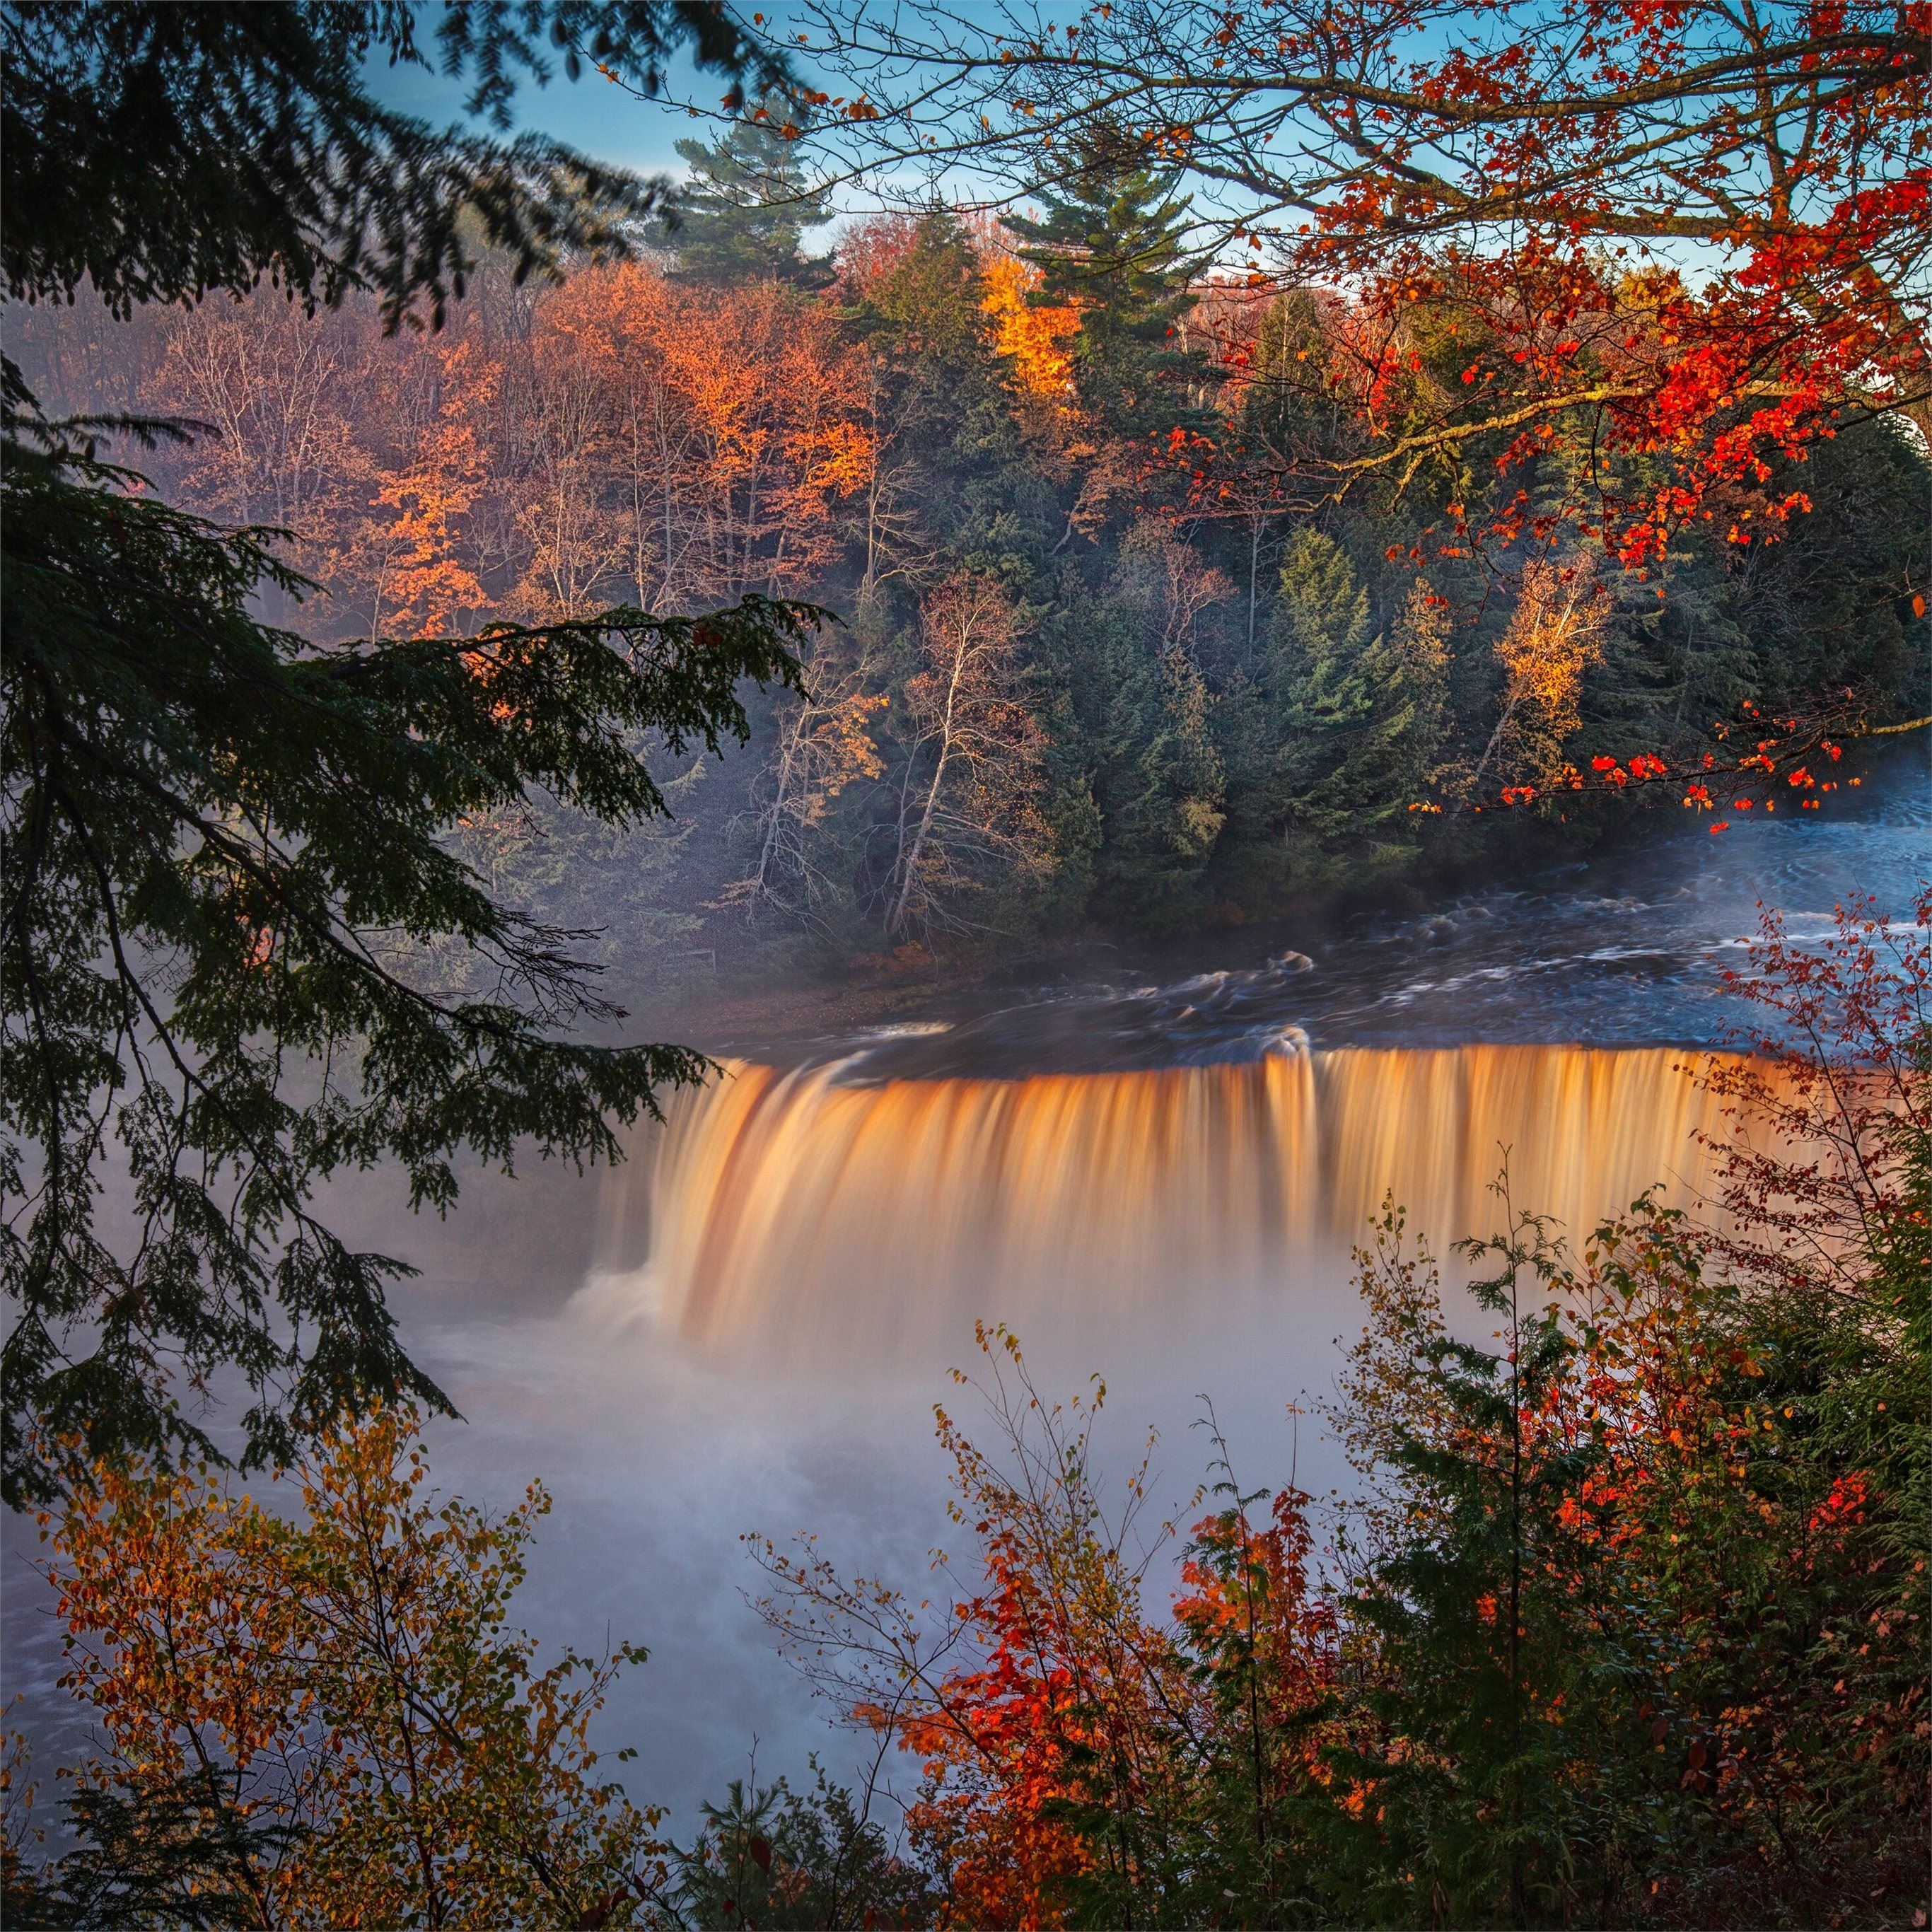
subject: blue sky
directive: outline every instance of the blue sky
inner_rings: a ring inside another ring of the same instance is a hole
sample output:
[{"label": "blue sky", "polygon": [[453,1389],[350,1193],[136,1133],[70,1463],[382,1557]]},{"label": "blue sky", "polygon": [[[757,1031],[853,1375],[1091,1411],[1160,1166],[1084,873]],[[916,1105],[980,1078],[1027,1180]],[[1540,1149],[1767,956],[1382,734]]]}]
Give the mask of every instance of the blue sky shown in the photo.
[{"label": "blue sky", "polygon": [[[674,148],[680,138],[715,139],[718,122],[680,104],[684,98],[710,108],[720,104],[728,82],[681,59],[672,62],[664,99],[647,100],[587,68],[575,82],[563,76],[560,62],[547,86],[521,77],[512,108],[515,128],[549,135],[593,159],[627,167],[645,175],[682,178],[688,171]],[[380,53],[365,62],[364,74],[372,93],[383,103],[440,128],[458,123],[493,132],[464,112],[470,82],[410,64],[392,64]],[[849,215],[879,206],[876,194],[849,182],[832,192],[832,205]],[[440,54],[435,34],[439,8],[428,3],[419,9],[416,42],[434,63]],[[790,40],[784,0],[764,0],[765,32],[782,42]],[[928,192],[922,176],[913,184],[920,200]],[[801,69],[806,78],[814,77],[808,61]]]},{"label": "blue sky", "polygon": [[[706,109],[719,107],[729,83],[722,75],[700,72],[687,58],[670,62],[665,98],[648,100],[587,67],[575,82],[563,76],[560,59],[552,59],[553,78],[544,86],[521,74],[512,110],[516,128],[550,135],[591,158],[652,175],[683,176],[687,171],[674,145],[682,138],[713,139],[716,123],[680,104],[686,99]],[[365,81],[378,100],[439,127],[458,124],[494,132],[464,112],[471,80],[448,78],[434,69],[441,54],[435,33],[441,10],[436,0],[425,0],[418,10],[415,38],[434,68],[390,63],[386,54],[374,54],[364,64]],[[760,0],[765,33],[779,40],[790,40],[784,0]],[[810,62],[800,70],[812,78]]]},{"label": "blue sky", "polygon": [[[592,159],[679,182],[689,173],[674,144],[681,139],[716,140],[722,129],[718,116],[692,112],[682,101],[717,109],[729,83],[723,76],[698,71],[687,59],[671,62],[664,98],[649,100],[587,68],[575,82],[564,76],[560,62],[547,86],[521,77],[512,106],[514,128],[556,138]],[[484,133],[496,131],[464,110],[472,82],[375,55],[366,62],[364,74],[372,93],[382,102],[438,127],[462,124]],[[848,180],[834,188],[829,199],[842,220],[870,212],[881,204],[877,190]],[[426,4],[418,16],[416,42],[434,62],[440,52],[435,36],[437,8]],[[788,38],[782,3],[764,14],[767,30],[782,40]],[[838,232],[836,226],[809,245],[826,249]],[[914,184],[919,199],[928,192],[922,179]],[[814,77],[809,62],[802,74]]]},{"label": "blue sky", "polygon": [[[562,140],[591,158],[650,174],[684,171],[673,146],[677,139],[706,132],[702,122],[670,104],[646,102],[590,70],[574,83],[558,71],[546,88],[526,81],[519,88],[514,107],[518,125]],[[440,126],[468,121],[463,109],[470,82],[375,56],[365,70],[371,92],[385,104]],[[697,99],[723,92],[723,80],[688,72],[678,76],[676,86],[689,88]],[[419,39],[426,47],[434,47],[433,24],[427,22]]]}]

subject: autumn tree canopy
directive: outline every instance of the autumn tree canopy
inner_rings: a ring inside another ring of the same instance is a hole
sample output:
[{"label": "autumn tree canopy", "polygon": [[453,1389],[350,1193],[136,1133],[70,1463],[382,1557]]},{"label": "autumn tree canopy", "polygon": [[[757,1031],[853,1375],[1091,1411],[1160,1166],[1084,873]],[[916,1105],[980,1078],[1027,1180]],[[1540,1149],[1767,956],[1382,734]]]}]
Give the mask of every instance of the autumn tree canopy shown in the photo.
[{"label": "autumn tree canopy", "polygon": [[[1348,286],[1385,316],[1349,358],[1381,434],[1360,464],[1406,476],[1425,458],[1534,452],[1563,418],[1583,418],[1598,454],[1590,511],[1632,560],[1652,557],[1720,485],[1759,475],[1766,453],[1800,446],[1846,412],[1932,409],[1924,286],[1932,242],[1932,161],[1926,151],[1932,35],[1921,8],[1788,5],[1738,13],[1714,4],[1660,10],[1636,0],[1348,7],[1293,0],[1249,10],[1113,0],[1062,17],[1036,7],[1004,8],[988,20],[914,10],[892,17],[821,7],[816,48],[856,92],[840,155],[862,169],[878,152],[958,164],[1003,195],[1054,191],[1102,136],[1141,164],[1184,171],[1204,233],[1256,274]],[[1396,314],[1420,302],[1461,335],[1457,367],[1420,382],[1428,350]]]},{"label": "autumn tree canopy", "polygon": [[[43,1925],[628,1924],[664,1865],[654,1822],[599,1772],[587,1732],[620,1667],[644,1659],[634,1647],[536,1666],[534,1641],[508,1623],[548,1497],[536,1484],[502,1517],[431,1491],[417,1415],[400,1406],[316,1442],[300,1462],[298,1510],[274,1512],[208,1468],[141,1474],[104,1465],[42,1528],[64,1628],[64,1684],[100,1723],[102,1754],[73,1772],[65,1800],[74,1842],[64,1856],[37,1864],[16,1836],[0,1855],[9,1922]],[[15,1825],[30,1794],[6,1792]]]}]

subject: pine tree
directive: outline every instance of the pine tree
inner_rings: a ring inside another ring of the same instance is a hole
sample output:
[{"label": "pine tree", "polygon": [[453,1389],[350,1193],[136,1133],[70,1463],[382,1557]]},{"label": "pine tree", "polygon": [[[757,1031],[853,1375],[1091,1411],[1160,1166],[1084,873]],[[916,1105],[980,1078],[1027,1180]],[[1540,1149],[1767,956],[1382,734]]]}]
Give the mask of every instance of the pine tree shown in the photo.
[{"label": "pine tree", "polygon": [[803,236],[832,219],[822,188],[815,188],[800,158],[799,124],[785,120],[783,104],[770,99],[755,112],[734,122],[715,144],[687,138],[676,143],[677,153],[692,168],[691,181],[679,191],[668,216],[664,239],[677,257],[676,277],[726,286],[770,278],[803,286],[818,286],[826,278],[826,262],[801,254]]},{"label": "pine tree", "polygon": [[1071,304],[1081,310],[1081,327],[1074,348],[1074,380],[1081,400],[1090,413],[1120,434],[1137,436],[1170,427],[1190,412],[1187,386],[1203,377],[1202,358],[1176,344],[1177,331],[1193,302],[1189,286],[1204,259],[1187,246],[1189,197],[1174,193],[1174,174],[1156,172],[1115,143],[1096,140],[1063,182],[1042,191],[1042,218],[1008,217],[1006,225],[1020,242],[1022,257],[1040,268],[1042,280],[1033,299],[1042,307]]},{"label": "pine tree", "polygon": [[1229,598],[1232,586],[1160,518],[1144,518],[1129,534],[1112,567],[1090,592],[1070,571],[1059,589],[1057,613],[1041,636],[1042,659],[1064,682],[1064,714],[1053,734],[1064,745],[1092,842],[1092,911],[1123,926],[1167,929],[1198,917],[1206,905],[1206,875],[1226,824],[1228,778],[1218,733],[1220,697],[1202,666],[1212,658],[1217,628],[1209,614]]},{"label": "pine tree", "polygon": [[984,307],[983,280],[977,252],[958,218],[949,209],[936,207],[917,220],[909,242],[893,261],[869,284],[856,317],[862,332],[896,357],[920,358],[937,394],[940,386],[992,368],[993,324]]},{"label": "pine tree", "polygon": [[[1362,1276],[1368,1321],[1342,1384],[1362,1406],[1344,1426],[1360,1467],[1394,1479],[1404,1499],[1370,1532],[1378,1546],[1353,1581],[1356,1610],[1387,1672],[1369,1693],[1370,1707],[1421,1748],[1375,1754],[1376,1804],[1369,1829],[1346,1816],[1334,1866],[1361,1886],[1348,1918],[1414,1923],[1420,1898],[1447,1924],[1527,1926],[1574,1922],[1570,1887],[1588,1894],[1606,1817],[1583,1825],[1577,1766],[1630,1746],[1599,1726],[1641,1662],[1620,1649],[1615,1618],[1579,1614],[1612,1594],[1615,1550],[1575,1505],[1600,1454],[1594,1432],[1539,1426],[1576,1377],[1577,1336],[1560,1312],[1564,1258],[1553,1224],[1510,1202],[1505,1173],[1497,1188],[1505,1224],[1494,1238],[1461,1244],[1477,1279],[1470,1292],[1496,1338],[1492,1348],[1454,1340],[1443,1321],[1437,1274],[1425,1251],[1404,1248],[1400,1210],[1385,1206]],[[1330,1762],[1357,1778],[1370,1761],[1343,1748]]]},{"label": "pine tree", "polygon": [[1107,919],[1153,928],[1175,926],[1201,910],[1205,868],[1222,830],[1226,772],[1211,728],[1213,699],[1200,670],[1183,649],[1159,650],[1142,610],[1118,594],[1066,626],[1062,646],[1071,658],[1075,740],[1100,826],[1100,846],[1094,859],[1095,910]]},{"label": "pine tree", "polygon": [[1306,528],[1291,538],[1284,552],[1281,591],[1262,674],[1262,686],[1281,729],[1267,801],[1290,844],[1292,870],[1329,872],[1346,856],[1358,876],[1362,862],[1385,863],[1406,850],[1408,805],[1422,794],[1439,754],[1445,730],[1448,661],[1439,610],[1426,584],[1418,581],[1396,624],[1388,634],[1372,633],[1369,600],[1346,555],[1332,539]]},{"label": "pine tree", "polygon": [[1367,596],[1346,552],[1332,538],[1306,526],[1295,532],[1284,547],[1277,602],[1262,669],[1264,686],[1278,706],[1285,709],[1314,695],[1310,679],[1324,680],[1359,660],[1369,642],[1370,618]]}]

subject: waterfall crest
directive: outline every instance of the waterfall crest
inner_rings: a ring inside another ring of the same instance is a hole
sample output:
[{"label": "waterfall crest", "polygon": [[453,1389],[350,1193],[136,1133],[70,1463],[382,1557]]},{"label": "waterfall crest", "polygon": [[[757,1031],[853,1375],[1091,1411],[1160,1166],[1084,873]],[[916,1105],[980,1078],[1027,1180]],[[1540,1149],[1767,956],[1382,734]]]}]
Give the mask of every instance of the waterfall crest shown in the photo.
[{"label": "waterfall crest", "polygon": [[648,1315],[700,1349],[760,1346],[795,1357],[890,1356],[926,1334],[956,1338],[975,1317],[1108,1322],[1257,1294],[1289,1297],[1312,1269],[1328,1277],[1390,1190],[1438,1253],[1462,1234],[1490,1232],[1499,1213],[1490,1190],[1508,1149],[1513,1197],[1581,1234],[1656,1182],[1687,1203],[1710,1180],[1712,1156],[1696,1136],[1721,1131],[1720,1106],[1689,1074],[1704,1055],[1681,1049],[1479,1046],[1435,1050],[1342,1049],[1225,1065],[1007,1079],[854,1080],[847,1063],[790,1070],[737,1062],[704,1089],[676,1096],[655,1147],[615,1174],[593,1295],[608,1316]]}]

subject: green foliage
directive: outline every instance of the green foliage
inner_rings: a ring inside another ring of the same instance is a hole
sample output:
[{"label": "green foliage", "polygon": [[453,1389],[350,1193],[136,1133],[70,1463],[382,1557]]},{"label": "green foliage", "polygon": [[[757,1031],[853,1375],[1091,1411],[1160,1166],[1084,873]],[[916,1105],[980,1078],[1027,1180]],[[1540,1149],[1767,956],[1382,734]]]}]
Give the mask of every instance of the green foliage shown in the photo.
[{"label": "green foliage", "polygon": [[[1477,1306],[1501,1320],[1493,1349],[1450,1336],[1420,1268],[1383,1246],[1370,1337],[1358,1348],[1352,1394],[1373,1399],[1376,1376],[1393,1377],[1402,1394],[1385,1408],[1346,1420],[1400,1499],[1383,1518],[1372,1561],[1357,1588],[1354,1611],[1376,1646],[1379,1671],[1367,1708],[1414,1748],[1336,1755],[1373,1795],[1376,1828],[1358,1882],[1364,1915],[1375,1922],[1405,1922],[1421,1912],[1459,1924],[1562,1923],[1574,1909],[1574,1868],[1583,1842],[1604,1824],[1578,1801],[1588,1790],[1575,1773],[1615,1742],[1598,1734],[1603,1695],[1630,1676],[1640,1658],[1578,1642],[1577,1618],[1609,1588],[1574,1501],[1592,1466],[1598,1443],[1538,1428],[1576,1361],[1576,1340],[1561,1314],[1563,1258],[1550,1226],[1532,1214],[1513,1212],[1504,1188],[1505,1232],[1467,1246],[1471,1260],[1496,1267],[1472,1285]],[[1376,1231],[1382,1243],[1400,1242],[1400,1221],[1391,1214]]]},{"label": "green foliage", "polygon": [[1167,623],[1149,566],[1159,560],[1144,554],[1126,556],[1114,574],[1111,595],[1056,632],[1055,649],[1066,652],[1070,674],[1072,748],[1084,766],[1084,790],[1099,815],[1100,843],[1094,856],[1094,908],[1107,919],[1156,930],[1181,924],[1201,911],[1207,868],[1222,828],[1227,773],[1214,730],[1213,694],[1198,664],[1180,640],[1162,641]]},{"label": "green foliage", "polygon": [[822,190],[815,191],[802,161],[796,128],[788,135],[784,101],[773,98],[762,103],[760,112],[734,121],[722,138],[710,144],[688,138],[676,143],[676,151],[692,170],[690,181],[678,190],[670,206],[666,239],[676,256],[680,276],[727,286],[768,277],[807,286],[825,278],[826,263],[802,256],[800,244],[806,230],[822,226],[832,218]]},{"label": "green foliage", "polygon": [[1412,849],[1408,806],[1428,791],[1447,736],[1448,661],[1437,599],[1425,583],[1417,581],[1388,632],[1372,633],[1369,599],[1347,556],[1334,539],[1305,527],[1292,533],[1283,550],[1280,594],[1251,694],[1235,758],[1250,790],[1244,808],[1257,836],[1276,839],[1277,876],[1322,878],[1345,862],[1357,878],[1399,865]]},{"label": "green foliage", "polygon": [[1316,297],[1306,289],[1291,289],[1270,304],[1257,332],[1239,420],[1241,434],[1273,458],[1291,461],[1340,453],[1346,422],[1346,405],[1333,386],[1330,367],[1331,353]]},{"label": "green foliage", "polygon": [[1928,537],[1923,509],[1932,475],[1925,448],[1904,422],[1880,417],[1810,446],[1806,461],[1780,465],[1780,485],[1802,490],[1812,506],[1792,518],[1774,544],[1757,548],[1733,570],[1736,620],[1753,640],[1756,669],[1767,692],[1798,694],[1834,683],[1860,686],[1874,693],[1923,692],[1929,653],[1927,623],[1913,616],[1909,591],[1926,581]]},{"label": "green foliage", "polygon": [[1331,679],[1358,660],[1369,644],[1370,622],[1368,598],[1346,554],[1334,540],[1312,527],[1296,530],[1283,549],[1279,591],[1264,675],[1270,694],[1287,707],[1311,678]]},{"label": "green foliage", "polygon": [[[934,210],[921,216],[904,251],[868,292],[856,317],[861,332],[894,351],[906,374],[916,375],[933,392],[951,380],[990,368],[991,326],[982,304],[983,285],[977,255],[958,220],[949,210]],[[935,422],[921,426],[938,431],[944,424]]]},{"label": "green foliage", "polygon": [[903,524],[892,560],[900,574],[935,583],[955,566],[1019,583],[1033,577],[1046,562],[1044,533],[1054,518],[1054,489],[1028,457],[984,300],[986,286],[978,252],[963,225],[950,210],[934,210],[918,219],[908,246],[854,308],[852,326],[878,358],[877,419],[889,432],[884,459],[900,478],[894,496]]},{"label": "green foliage", "polygon": [[[1370,1323],[1337,1418],[1386,1484],[1355,1552],[1350,1601],[1376,1657],[1360,1708],[1375,1722],[1327,1762],[1360,1795],[1324,1844],[1340,1914],[1372,1923],[1786,1924],[1895,1922],[1923,1875],[1900,1850],[1924,1831],[1924,1594],[1922,1413],[1886,1423],[1898,1393],[1928,1372],[1922,1335],[1708,1270],[1708,1238],[1648,1200],[1595,1235],[1580,1268],[1530,1215],[1482,1248],[1501,1264],[1474,1292],[1502,1324],[1492,1348],[1450,1338],[1425,1259],[1402,1254],[1395,1217],[1378,1228]],[[1891,1466],[1875,1438],[1887,1436],[1906,1453]]]},{"label": "green foliage", "polygon": [[[0,1245],[16,1319],[4,1348],[7,1497],[47,1492],[45,1434],[81,1433],[96,1456],[211,1444],[178,1406],[182,1388],[237,1366],[256,1399],[246,1419],[249,1461],[286,1456],[298,1435],[402,1392],[442,1400],[400,1352],[382,1295],[398,1263],[347,1250],[308,1209],[314,1182],[341,1166],[400,1160],[415,1203],[448,1207],[459,1148],[507,1162],[518,1142],[579,1162],[616,1153],[611,1124],[651,1108],[655,1084],[694,1077],[702,1062],[681,1048],[568,1044],[554,1030],[574,1018],[610,1016],[562,932],[506,908],[444,842],[466,820],[521,805],[527,787],[620,827],[661,813],[664,801],[636,746],[653,731],[674,752],[744,732],[740,680],[788,680],[811,612],[753,599],[714,620],[656,620],[634,610],[539,631],[496,628],[476,639],[316,649],[254,621],[248,606],[262,586],[300,590],[259,532],[226,532],[170,508],[62,433],[16,417],[4,482],[6,877],[5,1186],[32,1199]],[[452,940],[486,970],[483,991],[447,998],[424,967],[424,950]],[[102,1230],[103,1164],[117,1142],[139,1221],[131,1240]]]},{"label": "green foliage", "polygon": [[794,1793],[782,1778],[764,1788],[732,1780],[724,1806],[704,1805],[704,1827],[689,1851],[674,1851],[674,1874],[668,1899],[676,1923],[698,1932],[731,1932],[736,1927],[910,1926],[930,1923],[935,1902],[928,1875],[898,1852],[872,1815],[872,1802],[830,1783],[814,1761],[813,1790]]},{"label": "green foliage", "polygon": [[250,1819],[198,1773],[144,1790],[138,1798],[112,1790],[88,1786],[71,1792],[65,1808],[72,1846],[56,1862],[0,1855],[0,1901],[8,1925],[50,1932],[68,1928],[124,1928],[124,1932],[225,1932],[258,1927],[261,1920],[244,1876],[256,1868],[272,1868],[297,1854],[305,1834],[295,1820]]}]

